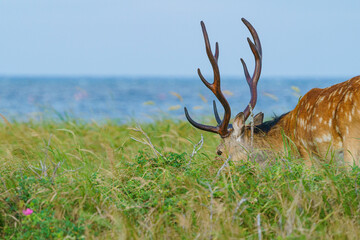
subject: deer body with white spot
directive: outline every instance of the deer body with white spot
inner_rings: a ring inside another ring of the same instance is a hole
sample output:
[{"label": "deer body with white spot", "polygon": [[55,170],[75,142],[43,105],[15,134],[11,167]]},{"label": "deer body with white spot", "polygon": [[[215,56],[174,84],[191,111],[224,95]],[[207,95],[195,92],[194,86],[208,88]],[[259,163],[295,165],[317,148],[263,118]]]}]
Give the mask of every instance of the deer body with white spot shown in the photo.
[{"label": "deer body with white spot", "polygon": [[262,51],[259,37],[252,25],[247,20],[241,19],[249,30],[253,38],[254,43],[248,38],[249,45],[255,58],[255,70],[251,77],[245,63],[241,58],[247,82],[250,88],[251,99],[244,111],[237,114],[234,120],[233,124],[229,124],[231,116],[231,109],[221,90],[220,81],[220,74],[218,66],[219,48],[216,42],[215,54],[212,53],[205,25],[201,22],[202,29],[205,41],[206,51],[214,72],[214,80],[212,84],[206,80],[198,69],[199,76],[203,83],[213,92],[224,108],[224,116],[221,121],[214,101],[213,103],[214,113],[218,126],[210,126],[197,123],[190,117],[185,107],[185,114],[188,120],[194,127],[207,131],[217,133],[221,136],[222,141],[216,150],[218,154],[226,153],[232,156],[232,160],[246,159],[249,152],[255,149],[262,151],[270,151],[280,152],[284,151],[284,137],[290,140],[308,165],[312,163],[309,160],[311,156],[325,157],[330,152],[335,151],[344,152],[344,160],[347,165],[359,165],[360,149],[360,108],[360,76],[324,89],[315,88],[311,90],[301,98],[295,109],[268,122],[263,122],[264,113],[258,113],[253,119],[253,128],[245,123],[256,104],[257,98],[257,84],[260,77],[262,60]]},{"label": "deer body with white spot", "polygon": [[359,165],[360,149],[360,143],[359,139],[360,135],[360,107],[360,75],[347,81],[322,89],[315,88],[311,90],[303,96],[293,111],[289,112],[284,119],[284,130],[289,137],[293,140],[302,156],[307,159],[314,154],[323,157],[329,152],[338,151],[343,151],[344,155],[344,160],[347,165]]}]

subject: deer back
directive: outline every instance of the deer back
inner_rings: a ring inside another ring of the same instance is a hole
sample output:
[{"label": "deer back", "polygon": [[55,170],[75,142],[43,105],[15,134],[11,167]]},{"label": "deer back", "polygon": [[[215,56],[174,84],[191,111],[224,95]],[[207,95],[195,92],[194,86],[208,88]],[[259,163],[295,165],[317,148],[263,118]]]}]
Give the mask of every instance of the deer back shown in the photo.
[{"label": "deer back", "polygon": [[331,145],[334,149],[343,148],[346,139],[357,134],[360,136],[360,109],[358,109],[360,98],[360,77],[358,76],[347,81],[322,89],[316,88],[311,90],[303,96],[294,110],[289,113],[289,120],[286,127],[290,135],[296,144],[313,152],[322,153],[326,151]]}]

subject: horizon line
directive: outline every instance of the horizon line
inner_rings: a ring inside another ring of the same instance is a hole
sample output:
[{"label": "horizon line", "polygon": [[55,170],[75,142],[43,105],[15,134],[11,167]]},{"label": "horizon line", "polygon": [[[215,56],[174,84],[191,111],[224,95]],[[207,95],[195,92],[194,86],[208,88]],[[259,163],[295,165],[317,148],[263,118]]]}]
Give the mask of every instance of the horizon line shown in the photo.
[{"label": "horizon line", "polygon": [[[189,79],[194,77],[198,78],[198,75],[177,75],[173,74],[169,75],[155,74],[6,74],[0,73],[0,78],[159,78],[163,79],[170,78],[175,78],[179,79],[180,78]],[[301,78],[305,79],[312,78],[310,79],[319,78],[324,79],[345,78],[349,79],[357,76],[343,75],[322,75],[269,75],[261,76],[261,78],[269,79],[270,78],[291,78],[289,79],[297,78]],[[244,78],[244,76],[232,75],[220,76],[223,78]]]}]

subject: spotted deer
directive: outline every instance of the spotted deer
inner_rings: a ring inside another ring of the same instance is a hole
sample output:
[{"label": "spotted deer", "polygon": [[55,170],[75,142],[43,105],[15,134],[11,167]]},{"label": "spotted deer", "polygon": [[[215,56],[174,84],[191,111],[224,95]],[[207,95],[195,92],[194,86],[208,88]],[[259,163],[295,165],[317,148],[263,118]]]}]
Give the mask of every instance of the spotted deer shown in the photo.
[{"label": "spotted deer", "polygon": [[212,91],[224,108],[224,115],[221,121],[214,101],[213,103],[214,114],[218,125],[214,126],[203,125],[194,121],[190,116],[185,106],[184,110],[187,120],[195,127],[202,130],[220,134],[222,141],[216,150],[218,155],[225,153],[232,156],[233,160],[246,159],[247,155],[253,148],[268,151],[284,152],[284,137],[290,140],[299,154],[304,159],[306,164],[311,165],[311,156],[324,157],[331,151],[343,152],[345,165],[359,165],[360,145],[360,75],[349,80],[324,89],[314,88],[304,95],[293,110],[269,121],[263,123],[264,113],[259,113],[254,116],[252,126],[244,124],[257,103],[257,85],[260,77],[262,64],[262,49],[258,35],[253,26],[246,19],[241,19],[251,33],[254,43],[248,38],[248,42],[255,59],[255,69],[251,77],[243,59],[241,59],[246,79],[250,88],[251,98],[244,111],[237,114],[232,124],[229,124],[231,116],[231,109],[229,104],[221,90],[220,81],[220,74],[218,65],[219,47],[217,41],[215,47],[215,54],[212,53],[207,32],[203,21],[201,25],[205,42],[206,52],[213,69],[214,77],[213,83],[209,83],[198,68],[198,75],[207,88]]}]

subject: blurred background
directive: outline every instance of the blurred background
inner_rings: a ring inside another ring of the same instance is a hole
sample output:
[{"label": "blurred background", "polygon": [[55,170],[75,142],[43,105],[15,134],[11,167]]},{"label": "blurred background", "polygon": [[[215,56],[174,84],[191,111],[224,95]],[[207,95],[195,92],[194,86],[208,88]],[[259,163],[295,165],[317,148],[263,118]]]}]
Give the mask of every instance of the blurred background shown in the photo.
[{"label": "blurred background", "polygon": [[312,88],[329,86],[360,74],[360,26],[360,1],[305,0],[300,2],[284,1],[219,1],[207,0],[189,1],[141,0],[125,1],[65,0],[59,1],[37,0],[0,1],[0,112],[10,120],[23,121],[53,117],[61,119],[68,117],[100,121],[111,119],[121,122],[132,120],[145,121],[160,117],[167,117],[184,119],[183,107],[187,106],[194,119],[212,115],[212,102],[215,98],[199,79],[196,72],[198,66],[209,81],[213,79],[211,66],[206,55],[200,24],[201,19],[205,22],[212,46],[218,41],[220,46],[219,66],[222,78],[222,88],[231,105],[233,116],[247,106],[250,96],[239,58],[243,57],[252,73],[254,65],[254,59],[246,40],[251,35],[241,21],[242,16],[251,22],[259,34],[263,50],[263,67],[259,87],[258,104],[255,111],[264,111],[267,117],[291,110],[296,104],[299,98]]}]

